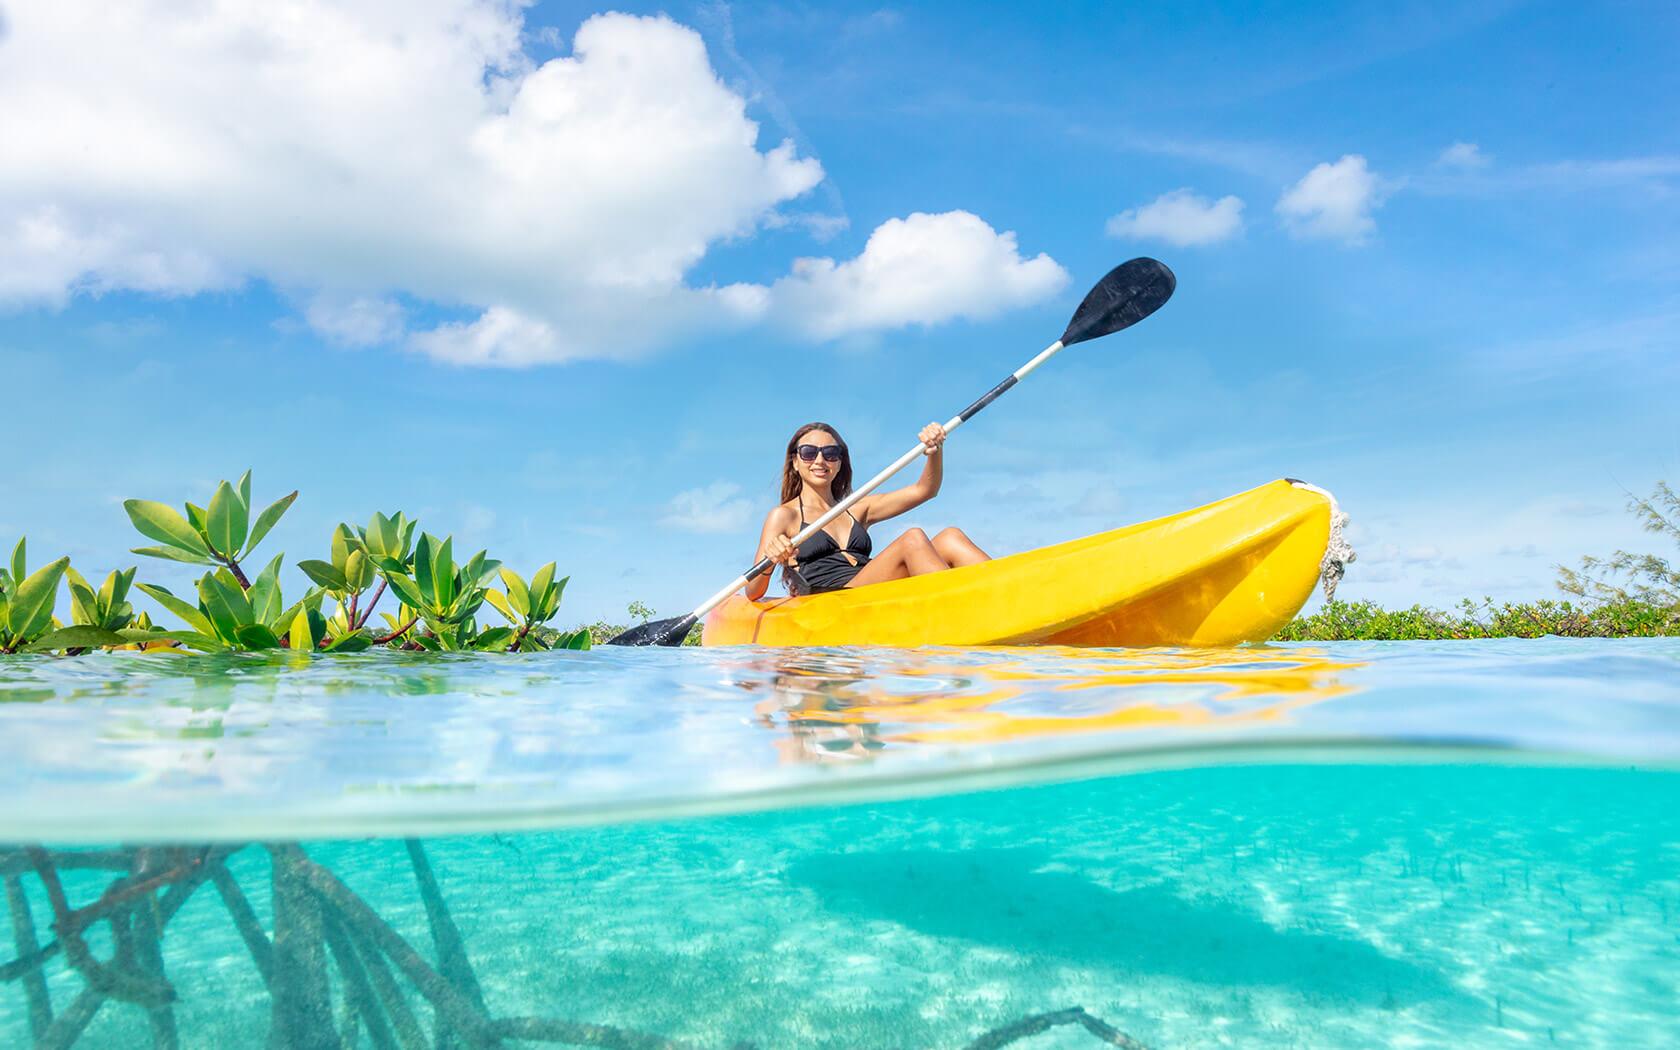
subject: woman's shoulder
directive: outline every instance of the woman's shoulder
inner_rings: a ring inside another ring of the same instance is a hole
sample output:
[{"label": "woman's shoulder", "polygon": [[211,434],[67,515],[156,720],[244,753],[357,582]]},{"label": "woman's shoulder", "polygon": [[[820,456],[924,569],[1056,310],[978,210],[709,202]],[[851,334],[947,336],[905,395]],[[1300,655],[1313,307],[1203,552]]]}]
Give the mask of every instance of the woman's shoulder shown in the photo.
[{"label": "woman's shoulder", "polygon": [[784,526],[788,524],[796,523],[799,519],[799,513],[797,507],[797,501],[791,501],[779,504],[771,509],[767,515],[766,520],[767,525],[774,524]]}]

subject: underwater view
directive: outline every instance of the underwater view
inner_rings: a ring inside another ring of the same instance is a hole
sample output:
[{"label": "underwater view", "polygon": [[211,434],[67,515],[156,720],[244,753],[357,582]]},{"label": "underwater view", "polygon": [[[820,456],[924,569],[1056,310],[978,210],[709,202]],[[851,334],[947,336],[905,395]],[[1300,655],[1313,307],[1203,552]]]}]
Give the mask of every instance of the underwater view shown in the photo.
[{"label": "underwater view", "polygon": [[1674,1045],[1680,1024],[1680,642],[1548,639],[1449,643],[1277,645],[1227,650],[603,649],[500,657],[374,652],[325,660],[294,655],[21,657],[0,670],[0,858],[11,926],[0,950],[0,1045],[51,1047],[1020,1047]]}]

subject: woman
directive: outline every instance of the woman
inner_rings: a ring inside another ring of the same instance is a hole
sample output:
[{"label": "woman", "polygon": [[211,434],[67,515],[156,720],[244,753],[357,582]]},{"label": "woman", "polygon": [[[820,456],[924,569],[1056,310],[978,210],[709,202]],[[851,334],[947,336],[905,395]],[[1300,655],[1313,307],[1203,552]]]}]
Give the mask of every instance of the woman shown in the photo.
[{"label": "woman", "polygon": [[[788,443],[782,476],[781,503],[767,514],[755,559],[767,557],[781,566],[790,594],[816,593],[918,575],[986,561],[990,557],[957,528],[946,528],[931,539],[919,528],[909,529],[874,556],[867,528],[926,503],[938,493],[942,480],[944,427],[930,422],[919,434],[926,458],[920,479],[898,490],[864,496],[844,514],[795,548],[790,539],[851,493],[852,467],[845,443],[832,426],[814,421],[799,428]],[[769,573],[756,577],[744,590],[749,599],[757,601],[769,587]]]}]

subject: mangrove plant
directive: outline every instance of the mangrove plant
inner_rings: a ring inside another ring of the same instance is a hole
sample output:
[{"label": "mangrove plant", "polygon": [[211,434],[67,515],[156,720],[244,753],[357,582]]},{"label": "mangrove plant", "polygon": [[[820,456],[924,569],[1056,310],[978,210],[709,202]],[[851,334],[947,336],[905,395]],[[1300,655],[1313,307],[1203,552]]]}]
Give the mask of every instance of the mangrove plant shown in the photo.
[{"label": "mangrove plant", "polygon": [[[521,652],[589,648],[589,630],[557,631],[548,624],[558,612],[566,578],[556,579],[556,563],[545,564],[528,581],[481,550],[457,564],[452,539],[422,532],[408,515],[375,513],[366,527],[337,524],[328,540],[326,557],[296,563],[313,586],[288,604],[279,581],[285,554],[274,554],[253,577],[244,564],[299,496],[295,490],[253,514],[250,470],[235,483],[220,481],[204,506],[188,502],[180,509],[155,501],[131,498],[123,506],[137,531],[156,545],[133,548],[137,555],[206,567],[189,593],[178,594],[162,584],[136,581],[137,567],[111,571],[97,589],[63,557],[29,572],[26,541],[20,538],[0,575],[0,653],[60,652],[70,656],[98,648],[214,652],[287,649],[306,653],[353,652],[380,646],[437,651]],[[162,626],[135,610],[129,595],[138,590],[182,622]],[[59,586],[68,580],[70,623],[57,618]],[[487,602],[507,623],[481,625],[480,612]],[[377,610],[382,625],[369,626]]]}]

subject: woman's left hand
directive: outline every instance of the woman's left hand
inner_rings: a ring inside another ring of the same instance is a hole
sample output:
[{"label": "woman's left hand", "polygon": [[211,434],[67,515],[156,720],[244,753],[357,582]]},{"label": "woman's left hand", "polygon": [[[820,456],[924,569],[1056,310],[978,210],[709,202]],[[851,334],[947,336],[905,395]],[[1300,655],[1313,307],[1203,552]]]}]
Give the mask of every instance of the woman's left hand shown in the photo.
[{"label": "woman's left hand", "polygon": [[931,422],[920,431],[919,438],[923,446],[924,455],[931,455],[941,447],[946,438],[945,428],[937,422]]}]

